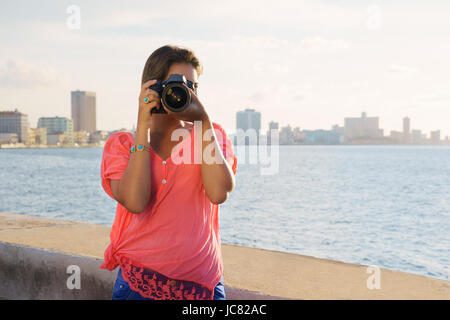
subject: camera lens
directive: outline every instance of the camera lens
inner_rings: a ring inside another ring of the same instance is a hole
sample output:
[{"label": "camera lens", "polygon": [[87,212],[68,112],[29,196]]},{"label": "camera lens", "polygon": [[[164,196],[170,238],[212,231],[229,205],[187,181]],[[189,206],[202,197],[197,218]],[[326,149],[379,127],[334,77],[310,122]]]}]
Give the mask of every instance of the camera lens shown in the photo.
[{"label": "camera lens", "polygon": [[179,112],[186,108],[189,105],[190,101],[188,101],[190,97],[188,92],[186,88],[181,85],[175,85],[167,88],[164,95],[163,99],[166,105],[171,111],[175,112]]}]

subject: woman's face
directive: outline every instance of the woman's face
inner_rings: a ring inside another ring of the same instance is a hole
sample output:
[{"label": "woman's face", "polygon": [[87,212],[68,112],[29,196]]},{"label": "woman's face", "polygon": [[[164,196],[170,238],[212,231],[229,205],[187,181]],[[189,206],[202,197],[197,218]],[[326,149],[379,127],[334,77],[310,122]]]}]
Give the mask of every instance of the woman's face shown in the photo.
[{"label": "woman's face", "polygon": [[164,80],[164,81],[169,79],[170,75],[173,74],[181,74],[185,76],[187,80],[188,80],[195,84],[198,84],[198,76],[197,72],[194,67],[190,64],[184,63],[175,63],[170,66],[167,76]]}]

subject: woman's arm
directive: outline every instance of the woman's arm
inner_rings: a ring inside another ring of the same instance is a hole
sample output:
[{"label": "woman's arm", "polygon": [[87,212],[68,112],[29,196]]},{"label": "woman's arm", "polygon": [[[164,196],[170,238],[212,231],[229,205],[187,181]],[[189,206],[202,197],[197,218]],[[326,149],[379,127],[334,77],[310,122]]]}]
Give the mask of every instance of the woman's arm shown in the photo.
[{"label": "woman's arm", "polygon": [[[133,213],[139,213],[144,211],[150,199],[151,184],[150,167],[150,153],[145,150],[131,153],[127,168],[120,180],[111,180],[111,188],[114,198],[128,210]],[[157,80],[151,80],[143,84],[139,100],[139,105],[138,122],[133,145],[143,145],[149,149],[149,130],[151,123],[151,109],[155,107],[161,107],[159,95],[155,91],[148,89],[150,85],[154,84]],[[144,101],[147,96],[148,100]]]},{"label": "woman's arm", "polygon": [[[141,151],[131,153],[127,168],[122,177],[121,180],[111,180],[111,188],[114,198],[128,210],[133,213],[139,213],[144,211],[149,201],[151,184],[150,181],[150,168],[149,164],[150,158],[148,151]],[[147,132],[137,129],[133,144],[138,145],[140,144],[149,147]]]},{"label": "woman's arm", "polygon": [[[231,167],[222,154],[220,145],[218,143],[214,128],[206,112],[202,122],[202,132],[204,133],[211,129],[211,141],[204,141],[202,136],[200,138],[201,142],[202,161],[201,168],[203,185],[206,193],[211,202],[215,204],[220,204],[226,201],[230,192],[234,189],[235,181],[233,172]],[[205,161],[205,156],[213,158],[213,161]],[[206,147],[210,150],[214,150],[211,152],[204,152]],[[211,144],[215,144],[212,149]],[[222,137],[223,140],[226,137]]]}]

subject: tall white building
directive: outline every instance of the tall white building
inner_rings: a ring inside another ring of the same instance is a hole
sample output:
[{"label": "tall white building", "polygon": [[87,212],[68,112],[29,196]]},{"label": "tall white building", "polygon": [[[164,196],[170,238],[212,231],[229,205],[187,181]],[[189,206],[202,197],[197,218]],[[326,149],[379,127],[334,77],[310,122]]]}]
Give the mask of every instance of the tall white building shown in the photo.
[{"label": "tall white building", "polygon": [[275,133],[279,134],[279,123],[277,122],[271,121],[269,124],[269,130],[267,132],[267,143],[270,144],[272,143],[272,136],[271,138],[272,131],[277,132]]},{"label": "tall white building", "polygon": [[409,117],[405,117],[403,120],[403,142],[408,144],[411,143],[411,134],[410,123],[410,119]]},{"label": "tall white building", "polygon": [[71,91],[71,116],[73,120],[74,130],[72,131],[85,131],[90,133],[97,130],[96,125],[96,95],[94,92],[82,91]]},{"label": "tall white building", "polygon": [[236,122],[237,126],[237,129],[241,129],[245,131],[249,129],[253,129],[257,131],[259,134],[261,127],[261,113],[257,112],[253,109],[244,109],[246,110],[237,112]]},{"label": "tall white building", "polygon": [[[259,142],[259,138],[261,126],[261,113],[257,112],[253,109],[244,109],[246,110],[237,112],[236,117],[236,126],[238,133],[241,129],[244,132],[250,133],[248,130],[252,131],[253,135],[252,136],[256,138],[254,142],[258,144]],[[252,139],[248,137],[245,137],[245,144],[249,144]]]}]

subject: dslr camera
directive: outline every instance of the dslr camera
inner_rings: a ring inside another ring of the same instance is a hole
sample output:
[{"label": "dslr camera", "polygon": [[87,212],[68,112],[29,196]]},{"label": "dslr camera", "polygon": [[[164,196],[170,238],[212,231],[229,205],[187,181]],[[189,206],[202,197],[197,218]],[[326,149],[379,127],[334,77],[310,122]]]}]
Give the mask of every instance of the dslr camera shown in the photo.
[{"label": "dslr camera", "polygon": [[[181,74],[171,74],[169,78],[165,81],[159,81],[148,88],[157,92],[160,96],[162,102],[167,109],[173,112],[182,112],[190,105],[191,101],[191,94],[188,88],[189,86],[195,93],[196,88],[193,82],[187,80],[185,76]],[[151,113],[167,114],[166,110],[162,107],[158,110],[156,107],[151,110]]]}]

